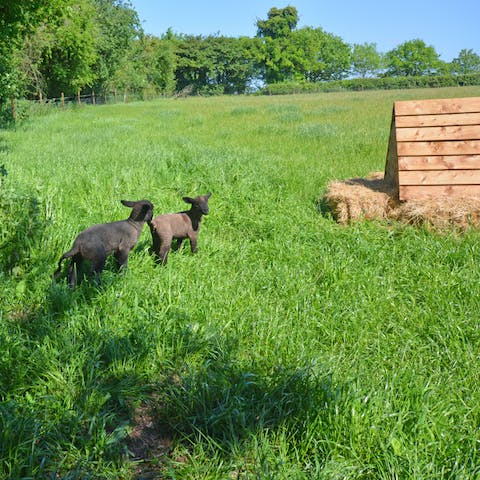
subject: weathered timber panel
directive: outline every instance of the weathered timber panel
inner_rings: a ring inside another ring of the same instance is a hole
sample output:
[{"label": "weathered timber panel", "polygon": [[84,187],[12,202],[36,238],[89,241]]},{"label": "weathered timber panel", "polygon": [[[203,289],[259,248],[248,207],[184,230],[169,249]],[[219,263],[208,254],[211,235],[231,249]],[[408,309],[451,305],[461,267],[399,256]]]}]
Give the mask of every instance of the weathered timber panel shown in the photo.
[{"label": "weathered timber panel", "polygon": [[425,127],[399,128],[397,124],[397,142],[410,141],[445,141],[454,139],[457,140],[465,140],[480,139],[480,123],[479,125],[457,126]]},{"label": "weathered timber panel", "polygon": [[405,116],[396,116],[396,126],[400,128],[405,127],[451,126],[460,125],[480,125],[480,113],[461,113],[459,114],[449,114],[441,115],[437,114],[429,115],[421,115],[415,116],[411,115]]},{"label": "weathered timber panel", "polygon": [[480,96],[471,98],[437,99],[395,102],[392,116],[392,120],[385,172],[385,179],[395,186],[400,200],[420,200],[435,196],[480,196]]},{"label": "weathered timber panel", "polygon": [[431,170],[427,171],[399,171],[399,179],[400,185],[461,185],[478,184],[480,187],[480,170]]},{"label": "weathered timber panel", "polygon": [[459,197],[480,197],[480,185],[446,185],[424,186],[411,186],[407,185],[405,186],[399,186],[399,192],[400,198],[404,200],[428,200],[429,198],[448,197],[456,196]]},{"label": "weathered timber panel", "polygon": [[446,114],[455,113],[476,113],[480,112],[480,97],[472,97],[468,98],[446,99],[436,99],[412,101],[399,101],[395,102],[395,112],[397,116],[404,115]]},{"label": "weathered timber panel", "polygon": [[414,170],[444,170],[467,169],[479,169],[479,159],[477,155],[439,155],[437,156],[418,156],[398,157],[398,168],[403,171]]},{"label": "weathered timber panel", "polygon": [[458,141],[452,140],[441,142],[434,141],[430,142],[426,141],[412,142],[397,142],[397,152],[399,156],[444,155],[480,155],[480,140],[462,140]]}]

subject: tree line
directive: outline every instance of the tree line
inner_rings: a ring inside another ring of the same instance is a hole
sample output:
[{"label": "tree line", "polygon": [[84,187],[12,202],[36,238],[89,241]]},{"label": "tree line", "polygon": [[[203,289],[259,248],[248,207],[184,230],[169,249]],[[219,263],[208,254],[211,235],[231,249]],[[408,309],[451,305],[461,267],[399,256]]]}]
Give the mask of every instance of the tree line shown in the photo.
[{"label": "tree line", "polygon": [[144,95],[169,95],[187,88],[195,93],[210,94],[240,94],[284,82],[318,83],[336,81],[348,78],[372,78],[443,75],[462,75],[480,72],[480,56],[471,49],[463,49],[452,62],[443,62],[434,47],[419,39],[409,40],[385,54],[378,51],[375,43],[349,45],[338,36],[317,27],[297,27],[299,18],[297,9],[292,6],[270,9],[266,18],[256,21],[257,33],[255,37],[228,37],[220,35],[202,36],[176,33],[169,30],[159,37],[143,33],[138,13],[127,0],[30,0],[26,2],[0,0],[0,100],[5,104],[11,96],[33,99],[59,97],[61,93],[73,96],[80,90],[89,89],[100,93],[113,90],[135,92]]}]

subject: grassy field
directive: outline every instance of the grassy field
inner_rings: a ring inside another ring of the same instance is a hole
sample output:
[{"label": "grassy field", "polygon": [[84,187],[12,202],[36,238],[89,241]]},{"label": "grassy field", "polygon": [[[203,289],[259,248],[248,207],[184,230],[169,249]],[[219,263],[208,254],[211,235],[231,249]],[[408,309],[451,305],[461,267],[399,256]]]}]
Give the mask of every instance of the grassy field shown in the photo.
[{"label": "grassy field", "polygon": [[[362,223],[342,228],[318,207],[328,182],[384,169],[393,100],[480,95],[480,87],[472,88],[260,97],[192,98],[85,108],[34,118],[14,130],[0,132],[0,162],[9,174],[0,178],[0,478],[5,479],[406,479],[480,479],[480,281],[478,233],[438,233],[392,223]],[[128,271],[118,274],[109,261],[100,288],[87,281],[71,292],[64,281],[54,285],[51,276],[60,257],[80,230],[93,224],[126,218],[130,212],[119,201],[146,198],[154,202],[156,214],[188,209],[180,197],[213,192],[199,238],[199,253],[194,257],[187,247],[170,255],[168,266],[157,266],[149,252],[150,234],[146,226],[130,258]]]}]

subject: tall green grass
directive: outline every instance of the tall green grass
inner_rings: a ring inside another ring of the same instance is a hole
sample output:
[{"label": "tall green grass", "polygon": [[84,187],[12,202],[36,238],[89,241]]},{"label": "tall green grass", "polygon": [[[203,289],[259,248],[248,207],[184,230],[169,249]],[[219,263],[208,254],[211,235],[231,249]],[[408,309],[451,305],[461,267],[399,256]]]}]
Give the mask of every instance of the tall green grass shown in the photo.
[{"label": "tall green grass", "polygon": [[[150,478],[395,479],[468,479],[480,476],[480,390],[477,377],[480,357],[479,233],[437,233],[392,223],[362,223],[342,228],[318,207],[328,180],[363,175],[384,168],[392,105],[398,99],[480,95],[480,88],[322,94],[305,96],[193,98],[84,108],[33,119],[0,135],[0,161],[9,173],[1,182],[0,321],[0,478],[119,479]],[[150,235],[146,227],[124,273],[118,274],[109,262],[100,289],[87,281],[71,292],[64,281],[54,285],[51,276],[58,260],[80,230],[92,224],[126,218],[129,212],[119,199],[151,199],[158,214],[187,208],[180,196],[213,192],[210,215],[204,218],[196,257],[185,248],[171,255],[167,267],[159,267],[149,253]],[[135,409],[140,406],[150,413],[153,431],[170,446],[139,459],[133,456],[128,438],[136,426]]]}]

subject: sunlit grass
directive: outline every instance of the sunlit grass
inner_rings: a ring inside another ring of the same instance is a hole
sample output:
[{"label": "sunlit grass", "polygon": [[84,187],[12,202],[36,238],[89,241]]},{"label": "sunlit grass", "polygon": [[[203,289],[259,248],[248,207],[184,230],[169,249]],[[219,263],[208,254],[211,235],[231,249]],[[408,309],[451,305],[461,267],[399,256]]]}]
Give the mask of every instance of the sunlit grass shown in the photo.
[{"label": "sunlit grass", "polygon": [[[127,437],[133,426],[133,409],[143,401],[152,407],[156,428],[173,441],[171,450],[150,463],[165,478],[309,478],[313,479],[416,478],[474,478],[480,474],[479,442],[480,394],[478,385],[480,285],[478,233],[440,234],[395,224],[365,223],[342,228],[319,210],[319,201],[330,179],[364,175],[384,168],[393,100],[480,95],[479,88],[347,93],[274,97],[193,98],[84,108],[36,118],[12,131],[1,132],[0,163],[9,171],[0,187],[4,209],[12,218],[2,218],[2,232],[14,239],[18,252],[2,250],[0,308],[0,478],[139,478],[129,457]],[[167,267],[159,267],[149,253],[150,233],[146,227],[130,258],[128,271],[118,274],[109,262],[100,289],[87,282],[71,292],[65,283],[53,284],[51,277],[59,258],[80,230],[92,224],[126,218],[128,212],[119,199],[150,199],[157,214],[188,208],[180,197],[211,192],[211,212],[202,223],[197,257],[186,248],[171,254]]]}]

